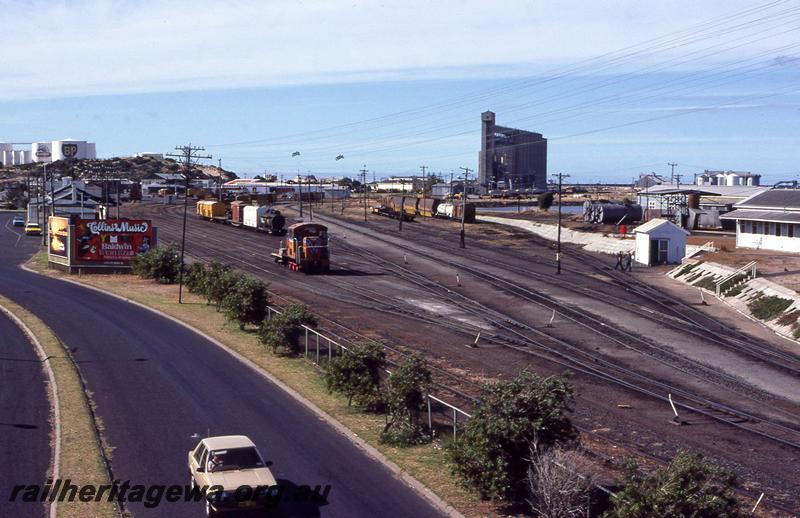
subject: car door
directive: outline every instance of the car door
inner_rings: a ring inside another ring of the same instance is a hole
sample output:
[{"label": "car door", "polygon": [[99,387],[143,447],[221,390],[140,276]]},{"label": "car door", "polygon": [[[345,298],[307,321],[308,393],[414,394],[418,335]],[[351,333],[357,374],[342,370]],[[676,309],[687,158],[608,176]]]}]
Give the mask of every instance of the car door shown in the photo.
[{"label": "car door", "polygon": [[196,481],[199,483],[201,482],[200,477],[203,473],[198,473],[198,467],[203,466],[203,458],[206,453],[206,449],[205,445],[201,442],[196,448],[190,457],[190,470]]}]

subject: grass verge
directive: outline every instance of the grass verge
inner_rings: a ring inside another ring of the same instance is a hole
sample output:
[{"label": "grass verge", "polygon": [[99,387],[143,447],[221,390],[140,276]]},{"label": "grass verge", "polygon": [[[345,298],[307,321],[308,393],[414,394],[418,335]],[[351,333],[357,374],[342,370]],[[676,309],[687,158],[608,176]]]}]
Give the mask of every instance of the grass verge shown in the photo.
[{"label": "grass verge", "polygon": [[[86,284],[123,297],[163,312],[180,320],[219,341],[282,381],[347,428],[467,517],[501,515],[491,503],[480,500],[477,495],[462,487],[456,477],[451,474],[444,450],[437,443],[401,448],[380,444],[379,435],[385,424],[385,416],[366,414],[353,407],[348,407],[345,397],[328,393],[324,381],[314,366],[302,359],[272,355],[258,341],[253,329],[240,330],[237,324],[227,322],[223,314],[218,312],[203,299],[184,290],[184,304],[177,304],[177,286],[158,284],[129,275],[108,274],[102,275],[94,274],[71,278]],[[38,272],[56,278],[68,276],[62,272],[47,269],[44,254],[38,254],[26,265]]]},{"label": "grass verge", "polygon": [[764,296],[748,304],[748,308],[755,318],[765,321],[771,321],[783,313],[794,301],[776,296]]},{"label": "grass verge", "polygon": [[[84,391],[80,377],[62,344],[55,335],[38,317],[7,298],[0,296],[0,304],[20,319],[30,330],[39,342],[49,359],[58,390],[58,397],[55,403],[60,410],[60,424],[61,428],[59,476],[62,480],[70,479],[72,484],[79,486],[110,484],[97,439],[94,419],[90,409],[90,402]],[[115,505],[107,502],[65,502],[57,503],[57,517],[62,518],[107,517],[119,517]],[[51,434],[51,443],[55,439]]]}]

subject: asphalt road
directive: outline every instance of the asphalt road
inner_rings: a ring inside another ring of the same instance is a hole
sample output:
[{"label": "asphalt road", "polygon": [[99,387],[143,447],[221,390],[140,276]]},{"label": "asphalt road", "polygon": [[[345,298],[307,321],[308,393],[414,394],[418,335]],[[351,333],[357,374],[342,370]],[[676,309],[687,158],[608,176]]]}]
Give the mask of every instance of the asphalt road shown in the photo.
[{"label": "asphalt road", "polygon": [[43,484],[50,464],[51,450],[49,443],[50,430],[49,417],[49,405],[46,389],[46,376],[33,345],[13,321],[0,311],[0,383],[0,501],[4,502],[0,508],[0,516],[31,517],[45,517],[48,511],[43,504],[22,502],[20,493],[14,502],[8,502],[15,485]]},{"label": "asphalt road", "polygon": [[[438,512],[417,494],[290,397],[220,349],[185,328],[138,307],[94,291],[20,270],[16,265],[35,251],[38,240],[32,237],[17,241],[17,236],[8,231],[4,214],[0,219],[0,292],[40,316],[71,350],[94,397],[113,453],[112,464],[115,478],[145,485],[188,484],[187,453],[202,435],[248,434],[256,443],[280,482],[290,487],[304,485],[331,485],[327,504],[284,502],[279,507],[279,516],[382,516],[436,516]],[[202,516],[201,503],[164,503],[149,509],[141,503],[131,503],[128,508],[137,516]]]}]

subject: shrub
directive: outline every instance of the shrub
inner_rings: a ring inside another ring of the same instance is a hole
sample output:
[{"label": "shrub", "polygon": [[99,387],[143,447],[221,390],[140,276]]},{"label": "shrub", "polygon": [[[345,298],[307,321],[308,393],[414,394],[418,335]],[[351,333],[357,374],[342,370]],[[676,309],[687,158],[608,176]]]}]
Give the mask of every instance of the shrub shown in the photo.
[{"label": "shrub", "polygon": [[717,467],[704,462],[702,456],[683,452],[674,457],[668,467],[662,467],[649,474],[639,475],[636,464],[629,464],[625,472],[623,488],[612,497],[612,508],[605,516],[609,518],[645,518],[656,516],[663,518],[681,518],[687,516],[729,518],[736,518],[745,516],[732,494],[732,487],[735,481],[733,475]]},{"label": "shrub", "polygon": [[770,321],[777,317],[793,303],[792,299],[787,299],[776,296],[762,296],[747,305],[754,317],[764,321]]},{"label": "shrub", "polygon": [[178,248],[174,246],[156,247],[144,253],[136,255],[132,262],[132,272],[142,278],[154,279],[156,282],[164,284],[172,284],[176,282],[179,276],[180,270],[180,252]]},{"label": "shrub", "polygon": [[200,295],[204,295],[207,271],[203,262],[194,262],[185,266],[184,273],[184,283],[189,291],[189,292]]},{"label": "shrub", "polygon": [[357,405],[368,410],[378,410],[382,405],[383,400],[380,388],[380,372],[386,365],[385,353],[382,346],[373,342],[364,342],[355,346],[332,360],[328,365],[324,375],[327,387],[330,392],[335,391],[341,393],[347,397],[349,407],[355,401]]},{"label": "shrub", "polygon": [[424,358],[417,353],[406,358],[400,366],[388,379],[386,385],[386,401],[389,412],[389,418],[380,438],[380,442],[401,446],[405,446],[425,442],[431,438],[426,431],[421,418],[423,412],[426,407],[427,395],[430,391],[432,383],[431,372]]},{"label": "shrub", "polygon": [[281,348],[288,354],[298,354],[300,350],[299,338],[304,334],[303,325],[311,326],[316,324],[316,319],[305,304],[295,304],[286,307],[281,313],[263,321],[258,332],[260,342],[271,349],[274,354]]},{"label": "shrub", "polygon": [[240,329],[244,329],[245,324],[259,325],[266,317],[266,306],[270,303],[266,285],[259,280],[246,275],[242,275],[236,279],[235,283],[223,298],[222,307],[225,314],[230,320],[238,322]]},{"label": "shrub", "polygon": [[688,263],[682,266],[680,270],[676,273],[675,277],[680,277],[687,274],[702,263],[703,262],[699,262],[695,263]]},{"label": "shrub", "polygon": [[530,447],[530,461],[527,478],[528,488],[528,502],[535,516],[546,518],[567,518],[587,516],[591,495],[594,488],[596,476],[591,468],[588,459],[576,451],[557,448],[540,451],[536,445]]},{"label": "shrub", "polygon": [[716,278],[712,276],[707,276],[698,281],[692,284],[697,287],[702,288],[713,291],[715,291],[716,287]]},{"label": "shrub", "polygon": [[777,320],[777,324],[782,326],[786,326],[797,323],[798,316],[800,316],[800,312],[795,309],[783,315]]},{"label": "shrub", "polygon": [[458,438],[447,445],[448,454],[453,463],[453,472],[459,476],[465,485],[475,487],[483,498],[507,498],[522,494],[528,466],[526,460],[530,443],[534,443],[544,450],[560,442],[573,439],[576,433],[566,414],[573,400],[573,392],[568,376],[542,378],[525,368],[515,379],[485,386],[471,418]]},{"label": "shrub", "polygon": [[539,195],[537,199],[538,207],[541,210],[547,211],[552,205],[554,201],[554,193],[549,191]]},{"label": "shrub", "polygon": [[206,270],[205,281],[202,290],[209,304],[214,303],[219,311],[224,297],[236,280],[233,276],[233,272],[231,266],[214,261],[207,265]]}]

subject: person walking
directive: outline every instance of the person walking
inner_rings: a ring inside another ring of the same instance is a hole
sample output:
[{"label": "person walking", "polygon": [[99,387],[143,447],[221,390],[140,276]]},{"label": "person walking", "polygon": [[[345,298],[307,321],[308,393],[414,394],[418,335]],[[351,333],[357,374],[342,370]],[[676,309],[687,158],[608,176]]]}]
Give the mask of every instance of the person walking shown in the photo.
[{"label": "person walking", "polygon": [[617,260],[614,269],[617,270],[623,270],[624,272],[623,263],[623,254],[621,251],[617,253]]}]

